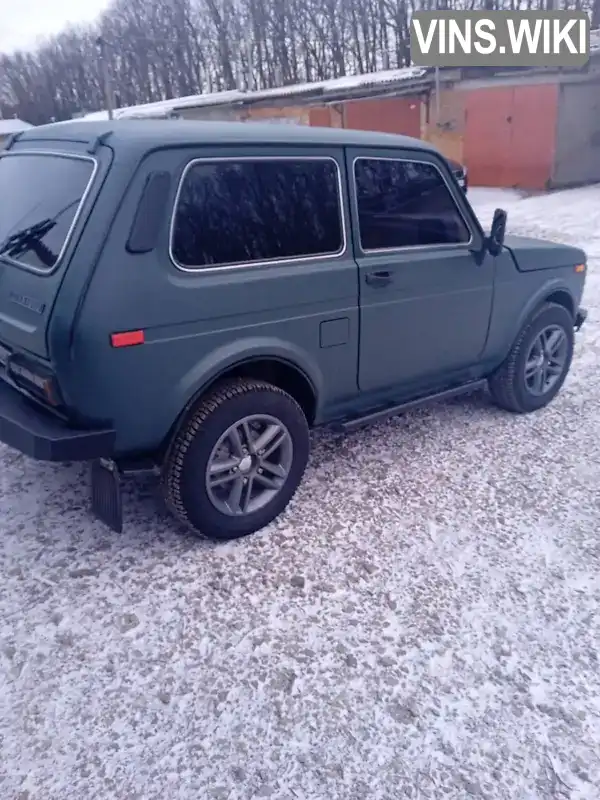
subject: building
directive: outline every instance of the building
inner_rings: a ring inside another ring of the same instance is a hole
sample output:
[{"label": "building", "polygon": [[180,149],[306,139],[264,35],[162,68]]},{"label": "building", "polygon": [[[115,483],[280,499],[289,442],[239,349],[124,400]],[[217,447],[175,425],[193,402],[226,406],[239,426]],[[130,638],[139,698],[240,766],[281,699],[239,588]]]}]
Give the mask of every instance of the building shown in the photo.
[{"label": "building", "polygon": [[553,73],[546,71],[517,72],[500,76],[466,78],[440,93],[439,115],[426,122],[424,136],[433,142],[448,155],[464,163],[468,167],[470,184],[540,190],[565,187],[600,181],[600,63],[588,71]]},{"label": "building", "polygon": [[[470,184],[540,190],[600,181],[600,32],[592,31],[592,58],[584,69],[441,69],[437,75],[434,69],[412,67],[256,91],[238,90],[187,97],[116,110],[116,118],[177,117],[186,119],[258,121],[340,127],[400,133],[431,141],[447,156],[465,164],[469,171]],[[85,115],[88,120],[106,117],[106,111]]]},{"label": "building", "polygon": [[3,148],[5,140],[15,133],[19,133],[29,128],[34,127],[31,124],[15,118],[5,119],[0,118],[0,149]]},{"label": "building", "polygon": [[[142,105],[116,109],[114,118],[135,118],[150,117],[157,118],[176,117],[207,120],[257,120],[322,125],[344,126],[345,101],[355,98],[383,98],[390,93],[396,98],[406,95],[418,95],[430,91],[434,81],[434,70],[425,68],[410,67],[332,79],[320,82],[306,83],[255,91],[236,90],[178,98]],[[108,117],[106,110],[85,115],[85,119],[99,119]],[[417,126],[415,135],[419,135]]]}]

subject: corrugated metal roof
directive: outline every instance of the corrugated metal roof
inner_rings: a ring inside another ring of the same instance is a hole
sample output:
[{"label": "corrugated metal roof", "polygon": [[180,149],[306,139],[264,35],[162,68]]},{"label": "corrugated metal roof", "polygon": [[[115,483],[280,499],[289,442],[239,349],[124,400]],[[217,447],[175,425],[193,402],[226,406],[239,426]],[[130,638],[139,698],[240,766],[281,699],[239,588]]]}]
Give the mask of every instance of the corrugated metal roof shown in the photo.
[{"label": "corrugated metal roof", "polygon": [[[321,95],[373,86],[417,79],[427,74],[430,70],[418,67],[408,67],[392,70],[382,70],[378,72],[347,76],[319,82],[305,83],[254,91],[243,91],[237,90],[195,95],[136,106],[126,107],[115,110],[114,116],[118,119],[122,118],[165,117],[182,109],[204,106],[214,106],[240,102],[249,103],[269,99],[282,99],[287,97],[316,94]],[[103,120],[108,118],[106,110],[85,115],[85,120]]]},{"label": "corrugated metal roof", "polygon": [[34,127],[29,123],[19,119],[13,118],[11,119],[0,119],[0,136],[5,136],[20,132],[28,129]]},{"label": "corrugated metal roof", "polygon": [[323,81],[297,84],[245,93],[248,99],[256,100],[272,98],[274,99],[297,95],[313,93],[320,93],[324,94],[370,86],[392,83],[415,79],[423,76],[430,70],[419,67],[407,67],[397,69],[376,71],[378,72],[346,76]]}]

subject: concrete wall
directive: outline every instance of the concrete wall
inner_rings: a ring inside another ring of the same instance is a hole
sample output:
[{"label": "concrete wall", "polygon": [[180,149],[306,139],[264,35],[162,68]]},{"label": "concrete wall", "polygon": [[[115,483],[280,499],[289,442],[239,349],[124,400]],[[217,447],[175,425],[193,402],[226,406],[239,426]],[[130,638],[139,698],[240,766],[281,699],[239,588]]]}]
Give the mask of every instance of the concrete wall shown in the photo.
[{"label": "concrete wall", "polygon": [[464,158],[465,112],[465,105],[466,97],[465,93],[455,90],[441,90],[439,101],[439,120],[435,91],[431,95],[428,102],[422,104],[422,126],[421,137],[434,145],[447,157],[462,163]]},{"label": "concrete wall", "polygon": [[239,111],[235,108],[224,106],[209,107],[197,106],[183,109],[179,112],[182,118],[191,120],[214,121],[235,121],[239,119]]},{"label": "concrete wall", "polygon": [[182,117],[188,119],[220,121],[263,121],[286,124],[297,124],[312,125],[324,127],[342,127],[342,116],[341,109],[336,106],[313,106],[275,105],[271,106],[224,107],[200,107],[184,109],[181,113]]},{"label": "concrete wall", "polygon": [[566,186],[581,183],[600,181],[600,78],[586,83],[573,83],[563,84],[560,88],[558,102],[558,117],[556,129],[556,138],[555,157],[551,183],[553,187]]},{"label": "concrete wall", "polygon": [[241,118],[250,121],[279,121],[282,123],[309,124],[309,107],[305,106],[296,106],[291,105],[287,106],[268,106],[270,107],[250,106],[243,110]]}]

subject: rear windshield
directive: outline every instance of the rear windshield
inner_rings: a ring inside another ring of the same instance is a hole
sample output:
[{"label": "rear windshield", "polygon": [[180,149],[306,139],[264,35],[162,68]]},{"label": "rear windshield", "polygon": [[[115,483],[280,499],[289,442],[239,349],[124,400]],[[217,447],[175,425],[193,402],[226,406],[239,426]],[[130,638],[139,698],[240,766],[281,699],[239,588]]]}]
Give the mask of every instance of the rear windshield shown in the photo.
[{"label": "rear windshield", "polygon": [[0,154],[0,256],[36,269],[49,270],[56,265],[66,244],[69,233],[93,173],[94,165],[92,159],[42,154]]}]

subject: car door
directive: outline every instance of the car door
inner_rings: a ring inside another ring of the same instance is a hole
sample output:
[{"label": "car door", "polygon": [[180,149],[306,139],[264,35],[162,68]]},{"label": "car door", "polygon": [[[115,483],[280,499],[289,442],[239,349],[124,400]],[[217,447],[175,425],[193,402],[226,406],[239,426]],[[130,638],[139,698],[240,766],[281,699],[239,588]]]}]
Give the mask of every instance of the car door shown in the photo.
[{"label": "car door", "polygon": [[361,148],[346,150],[350,186],[355,254],[359,269],[360,313],[359,382],[361,391],[375,391],[410,383],[435,383],[444,376],[475,364],[484,350],[492,309],[494,258],[481,252],[483,236],[480,226],[460,190],[447,176],[447,168],[434,152]]}]

